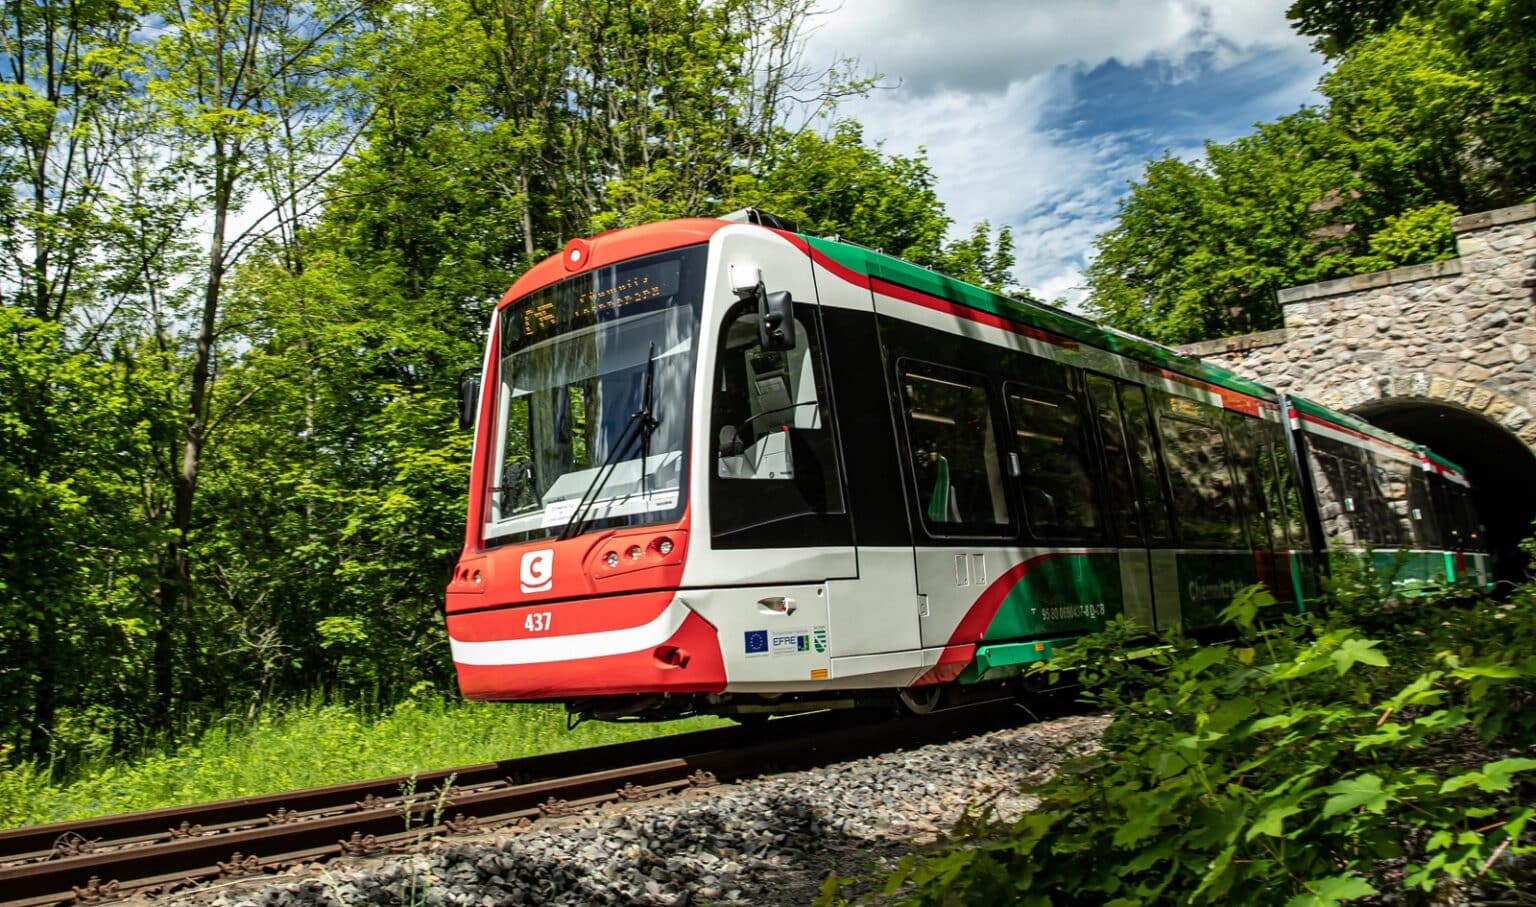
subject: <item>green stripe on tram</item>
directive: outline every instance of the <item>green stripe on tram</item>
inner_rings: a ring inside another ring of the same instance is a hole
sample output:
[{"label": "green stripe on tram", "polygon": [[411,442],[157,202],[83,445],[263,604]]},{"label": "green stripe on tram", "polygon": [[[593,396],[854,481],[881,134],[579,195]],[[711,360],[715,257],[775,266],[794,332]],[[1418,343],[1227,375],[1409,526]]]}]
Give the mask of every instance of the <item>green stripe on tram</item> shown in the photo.
[{"label": "green stripe on tram", "polygon": [[882,279],[942,299],[1113,352],[1119,353],[1236,391],[1269,400],[1278,398],[1274,390],[1217,366],[1183,356],[1169,348],[1133,335],[1107,330],[1086,319],[1077,318],[1045,305],[1021,302],[963,282],[931,270],[858,246],[801,234],[815,251],[856,273]]}]

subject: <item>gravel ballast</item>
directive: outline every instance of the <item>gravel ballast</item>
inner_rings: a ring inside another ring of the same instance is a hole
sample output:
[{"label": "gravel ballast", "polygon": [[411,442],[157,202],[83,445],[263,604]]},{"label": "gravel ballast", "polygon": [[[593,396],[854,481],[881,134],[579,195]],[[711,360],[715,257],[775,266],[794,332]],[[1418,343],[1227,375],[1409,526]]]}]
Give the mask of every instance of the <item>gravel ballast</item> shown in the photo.
[{"label": "gravel ballast", "polygon": [[180,907],[335,907],[364,904],[475,907],[526,904],[800,904],[815,899],[828,872],[850,877],[889,868],[903,855],[933,841],[972,808],[990,803],[1006,818],[1035,805],[1026,790],[1046,778],[1062,759],[1095,750],[1108,718],[1073,716],[812,770],[768,776],[635,802],[620,802],[524,827],[429,841],[415,854],[339,860],[270,876],[208,886],[157,900]]}]

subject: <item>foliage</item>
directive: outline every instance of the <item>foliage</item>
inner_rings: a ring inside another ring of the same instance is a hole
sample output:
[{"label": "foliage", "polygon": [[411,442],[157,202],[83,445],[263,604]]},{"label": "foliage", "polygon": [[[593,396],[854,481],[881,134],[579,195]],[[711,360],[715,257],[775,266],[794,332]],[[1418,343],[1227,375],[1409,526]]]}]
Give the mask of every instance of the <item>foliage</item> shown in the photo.
[{"label": "foliage", "polygon": [[1500,858],[1533,851],[1521,838],[1530,819],[1536,721],[1530,710],[1536,690],[1536,588],[1526,587],[1508,605],[1429,598],[1383,603],[1373,576],[1341,579],[1330,613],[1263,619],[1273,599],[1256,587],[1245,592],[1223,613],[1237,639],[1205,647],[1177,637],[1150,658],[1157,667],[1104,657],[1134,640],[1123,624],[1067,654],[1052,670],[1085,667],[1092,700],[1116,712],[1100,754],[1069,764],[1041,791],[1042,805],[1009,826],[977,822],[940,854],[906,862],[887,887],[919,903],[1209,903],[1309,905],[1339,903],[1398,887],[1420,894],[1475,880],[1496,886],[1508,864]]},{"label": "foliage", "polygon": [[1119,327],[1168,343],[1268,328],[1279,322],[1275,293],[1285,286],[1344,274],[1356,249],[1347,234],[1319,247],[1318,237],[1333,235],[1332,224],[1359,208],[1354,177],[1343,163],[1328,159],[1325,152],[1335,141],[1333,125],[1317,114],[1305,111],[1260,127],[1258,133],[1225,145],[1207,144],[1205,164],[1195,164],[1170,156],[1148,163],[1144,176],[1123,200],[1116,225],[1097,240],[1098,254],[1087,273],[1092,294],[1085,305],[1090,314]]},{"label": "foliage", "polygon": [[845,62],[819,69],[803,63],[803,40],[822,14],[814,0],[443,0],[434,4],[293,0],[260,4],[20,0],[0,19],[0,537],[0,694],[16,706],[0,715],[1,760],[58,772],[190,732],[218,714],[258,715],[266,703],[313,694],[392,703],[422,680],[445,685],[452,670],[439,614],[443,587],[462,542],[468,436],[455,428],[457,373],[480,360],[491,305],[520,272],[574,236],[674,215],[709,215],[753,204],[1005,290],[1013,237],[982,225],[954,242],[926,159],[887,154],[836,114],[836,102],[872,84]]},{"label": "foliage", "polygon": [[1315,38],[1314,48],[1331,57],[1338,57],[1360,41],[1389,28],[1397,22],[1403,14],[1416,6],[1425,5],[1414,0],[1295,0],[1286,12],[1297,33]]},{"label": "foliage", "polygon": [[837,235],[1000,292],[1013,287],[1013,237],[1008,227],[999,230],[994,241],[989,223],[976,224],[966,239],[944,240],[951,223],[937,195],[935,179],[923,153],[911,158],[885,154],[879,145],[866,145],[859,123],[841,119],[826,136],[808,130],[795,134],[777,132],[763,162],[767,166],[763,174],[743,173],[734,181],[728,206],[754,206],[791,219],[805,233]]},{"label": "foliage", "polygon": [[[95,718],[116,708],[142,718],[122,677],[142,654],[149,617],[143,595],[152,580],[152,567],[143,552],[160,540],[156,528],[135,520],[139,497],[124,478],[132,475],[134,448],[121,445],[110,429],[152,426],[161,415],[154,396],[160,388],[123,362],[105,362],[67,349],[62,325],[28,316],[15,307],[0,307],[0,526],[6,526],[0,556],[0,693],[11,706],[1,727],[15,750],[46,751],[61,737],[100,746]],[[123,741],[110,726],[106,728],[106,745]]]},{"label": "foliage", "polygon": [[692,719],[662,724],[585,723],[572,731],[566,730],[564,713],[556,706],[487,704],[445,700],[424,683],[414,694],[391,707],[306,701],[285,709],[265,709],[253,716],[231,715],[188,734],[185,743],[147,747],[132,760],[100,758],[74,769],[63,780],[52,780],[47,767],[28,762],[0,768],[0,828],[69,820],[136,810],[262,794],[493,761],[703,729],[724,724],[717,719]]},{"label": "foliage", "polygon": [[1151,161],[1123,199],[1116,224],[1097,240],[1097,256],[1089,268],[1087,311],[1121,328],[1177,343],[1280,326],[1276,290],[1375,269],[1442,259],[1454,253],[1447,213],[1515,205],[1536,196],[1536,154],[1527,138],[1536,122],[1536,79],[1531,78],[1530,0],[1448,0],[1345,2],[1298,0],[1289,11],[1294,24],[1337,59],[1318,87],[1326,103],[1256,126],[1253,133],[1228,143],[1207,143],[1201,162],[1166,157]]},{"label": "foliage", "polygon": [[1385,270],[1405,264],[1439,260],[1453,257],[1455,250],[1454,235],[1450,228],[1451,221],[1459,212],[1449,203],[1437,202],[1386,218],[1384,226],[1369,238],[1370,255],[1358,261],[1363,270]]}]

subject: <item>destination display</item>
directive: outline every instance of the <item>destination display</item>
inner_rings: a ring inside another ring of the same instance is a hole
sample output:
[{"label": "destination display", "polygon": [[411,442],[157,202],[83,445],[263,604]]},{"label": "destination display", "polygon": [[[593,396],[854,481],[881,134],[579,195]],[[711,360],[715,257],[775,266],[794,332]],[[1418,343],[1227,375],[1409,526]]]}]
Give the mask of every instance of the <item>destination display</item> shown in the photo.
[{"label": "destination display", "polygon": [[530,295],[522,304],[509,307],[504,314],[504,328],[509,352],[550,337],[595,324],[666,307],[672,304],[679,286],[682,263],[677,253],[666,253],[609,267],[568,279]]}]

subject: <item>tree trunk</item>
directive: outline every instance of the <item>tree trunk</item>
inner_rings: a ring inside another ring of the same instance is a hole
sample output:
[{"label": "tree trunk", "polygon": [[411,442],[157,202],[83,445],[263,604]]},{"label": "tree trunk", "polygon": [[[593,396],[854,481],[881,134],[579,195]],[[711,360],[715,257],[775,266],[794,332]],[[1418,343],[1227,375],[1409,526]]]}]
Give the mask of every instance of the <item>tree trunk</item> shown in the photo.
[{"label": "tree trunk", "polygon": [[165,550],[157,592],[160,620],[155,643],[155,688],[160,721],[164,722],[169,716],[175,693],[173,625],[183,624],[189,619],[191,589],[188,551],[194,511],[193,507],[202,450],[205,442],[207,399],[222,281],[226,267],[225,234],[233,186],[233,156],[221,141],[215,140],[213,229],[209,245],[208,270],[185,418],[181,469],[173,478],[171,536]]}]

